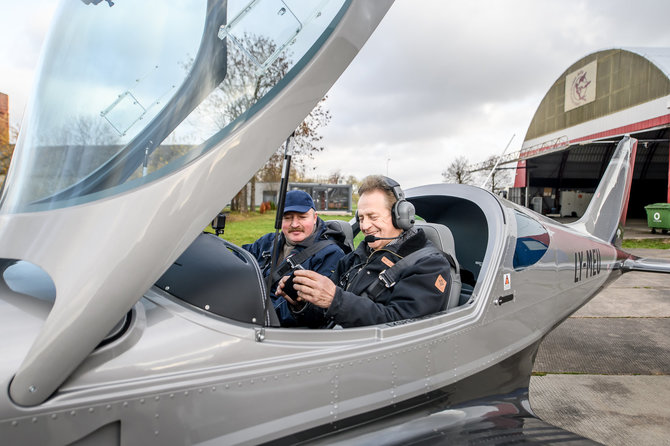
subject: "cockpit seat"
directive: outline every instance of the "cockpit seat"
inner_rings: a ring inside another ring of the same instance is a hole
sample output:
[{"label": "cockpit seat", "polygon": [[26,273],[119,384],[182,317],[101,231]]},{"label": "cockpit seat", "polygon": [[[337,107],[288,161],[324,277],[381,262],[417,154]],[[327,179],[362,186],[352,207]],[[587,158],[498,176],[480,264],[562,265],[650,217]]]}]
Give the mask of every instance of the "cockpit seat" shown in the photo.
[{"label": "cockpit seat", "polygon": [[343,235],[343,239],[337,241],[345,246],[341,246],[345,253],[350,252],[354,250],[353,235],[353,229],[349,222],[341,220],[329,220],[325,222],[327,226],[339,232]]},{"label": "cockpit seat", "polygon": [[450,255],[454,261],[456,267],[452,269],[451,286],[447,304],[447,310],[455,307],[459,305],[461,290],[460,267],[456,255],[454,239],[450,229],[444,225],[435,223],[431,223],[423,221],[416,221],[415,226],[423,230],[427,237],[437,248]]}]

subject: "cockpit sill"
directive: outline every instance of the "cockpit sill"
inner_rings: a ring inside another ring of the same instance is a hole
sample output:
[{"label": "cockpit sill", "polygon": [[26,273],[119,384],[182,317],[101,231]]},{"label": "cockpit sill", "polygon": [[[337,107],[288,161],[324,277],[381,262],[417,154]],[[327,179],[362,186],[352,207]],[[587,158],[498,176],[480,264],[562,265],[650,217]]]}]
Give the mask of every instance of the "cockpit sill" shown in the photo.
[{"label": "cockpit sill", "polygon": [[[241,267],[251,270],[256,265],[253,259],[241,262],[238,255],[231,254],[242,249],[211,235],[200,236],[201,241],[196,240],[145,296],[151,299],[162,298],[161,306],[170,305],[172,311],[199,324],[204,324],[213,330],[242,329],[234,335],[244,337],[253,336],[243,327],[254,328],[254,339],[266,342],[272,340],[280,342],[335,342],[365,339],[384,339],[391,335],[412,332],[458,319],[462,323],[467,323],[470,314],[481,314],[481,312],[461,311],[477,306],[477,296],[486,294],[495,281],[488,275],[496,273],[496,269],[489,267],[501,258],[505,240],[503,235],[505,218],[503,207],[497,198],[486,191],[468,186],[442,184],[408,191],[408,199],[426,216],[451,228],[460,247],[457,257],[460,265],[472,273],[471,288],[461,296],[460,305],[447,311],[417,319],[400,321],[371,327],[351,328],[344,330],[310,330],[309,340],[304,338],[305,329],[263,328],[262,303],[263,283],[253,284],[256,276],[248,271],[244,272]],[[241,300],[257,302],[255,309],[239,310]],[[239,276],[244,274],[248,279],[239,282]],[[297,337],[291,333],[301,333]]]},{"label": "cockpit sill", "polygon": [[[254,340],[266,343],[296,343],[308,345],[313,347],[319,344],[329,345],[338,344],[350,344],[354,342],[368,342],[372,340],[386,340],[409,334],[425,337],[428,332],[437,327],[440,334],[445,332],[444,323],[456,328],[461,326],[472,318],[472,311],[467,311],[473,308],[474,298],[464,305],[451,310],[442,312],[424,317],[370,326],[343,329],[339,327],[331,329],[322,329],[275,327],[264,327],[260,324],[244,323],[214,314],[183,301],[157,287],[153,287],[145,295],[146,299],[178,316],[196,324],[206,327],[211,330],[237,337]],[[263,330],[264,338],[260,341],[255,334],[258,330]]]}]

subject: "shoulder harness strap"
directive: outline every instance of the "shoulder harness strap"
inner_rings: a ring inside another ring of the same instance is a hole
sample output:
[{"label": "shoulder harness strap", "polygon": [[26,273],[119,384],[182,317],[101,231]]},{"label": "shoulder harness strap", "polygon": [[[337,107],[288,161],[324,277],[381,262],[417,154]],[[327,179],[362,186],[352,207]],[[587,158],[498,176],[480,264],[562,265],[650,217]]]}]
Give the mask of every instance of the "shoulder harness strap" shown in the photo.
[{"label": "shoulder harness strap", "polygon": [[447,259],[452,267],[455,268],[455,260],[447,253],[445,253],[432,246],[427,246],[409,254],[401,259],[392,266],[383,271],[379,275],[379,280],[372,283],[362,294],[367,296],[374,301],[385,289],[391,289],[396,283],[402,272],[409,267],[415,264],[419,259],[436,252],[444,255]]},{"label": "shoulder harness strap", "polygon": [[297,253],[286,257],[285,262],[275,272],[272,278],[272,284],[302,263],[328,245],[337,243],[333,240],[327,239],[325,240],[321,240],[312,244],[312,245]]}]

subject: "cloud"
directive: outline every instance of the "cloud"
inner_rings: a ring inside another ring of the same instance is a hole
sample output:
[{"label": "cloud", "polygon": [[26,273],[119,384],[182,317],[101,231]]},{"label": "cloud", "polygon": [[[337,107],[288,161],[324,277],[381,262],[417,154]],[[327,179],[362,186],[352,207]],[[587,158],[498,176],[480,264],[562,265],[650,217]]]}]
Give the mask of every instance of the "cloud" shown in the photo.
[{"label": "cloud", "polygon": [[0,41],[4,44],[0,45],[0,92],[10,95],[10,120],[15,123],[20,122],[33,83],[34,73],[39,56],[41,46],[48,30],[51,19],[56,8],[56,2],[45,0],[33,0],[26,2],[11,2],[3,7],[3,12],[0,16]]},{"label": "cloud", "polygon": [[462,155],[475,162],[502,151],[514,133],[511,151],[520,148],[528,126],[545,93],[570,65],[592,52],[612,47],[668,45],[670,32],[663,22],[670,12],[670,3],[650,0],[632,3],[621,0],[609,1],[558,0],[539,2],[529,0],[458,2],[398,0],[353,63],[331,90],[326,104],[333,116],[330,126],[324,130],[326,152],[316,166],[325,173],[338,169],[360,177],[373,172],[394,174],[410,183],[441,181],[441,173],[457,156]]},{"label": "cloud", "polygon": [[[440,0],[397,0],[367,44],[331,90],[326,103],[333,120],[323,131],[326,150],[310,164],[315,175],[325,176],[335,170],[361,177],[374,172],[394,174],[403,186],[441,181],[441,172],[457,157],[462,155],[475,162],[502,151],[514,133],[510,151],[520,148],[528,125],[545,93],[569,66],[588,54],[603,49],[625,47],[668,46],[670,31],[666,24],[670,11],[670,2],[663,0],[547,0],[540,2],[530,0],[451,2]],[[0,17],[0,38],[13,44],[0,46],[0,90],[10,94],[11,114],[18,115],[30,86],[38,49],[55,6],[48,0],[33,0],[24,3],[15,1]]]}]

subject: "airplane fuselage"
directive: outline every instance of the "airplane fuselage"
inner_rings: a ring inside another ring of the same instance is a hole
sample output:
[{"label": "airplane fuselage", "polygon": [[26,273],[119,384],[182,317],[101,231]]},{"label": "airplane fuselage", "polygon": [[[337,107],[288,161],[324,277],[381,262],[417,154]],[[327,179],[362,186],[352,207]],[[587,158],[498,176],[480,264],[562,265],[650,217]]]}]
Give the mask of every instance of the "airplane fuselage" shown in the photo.
[{"label": "airplane fuselage", "polygon": [[[435,185],[408,191],[408,199],[416,204],[418,214],[451,227],[463,268],[473,267],[478,281],[469,300],[453,310],[420,320],[343,330],[320,330],[269,328],[233,321],[192,306],[155,286],[132,309],[129,325],[118,339],[97,349],[46,403],[37,407],[18,407],[5,400],[0,411],[3,438],[38,444],[67,444],[95,431],[99,438],[120,438],[123,444],[187,444],[216,439],[225,443],[257,443],[324,426],[333,430],[366,413],[403,407],[402,402],[422,397],[430,399],[445,389],[536,346],[548,331],[586,302],[607,283],[619,276],[616,249],[600,240],[590,238],[476,188],[452,185]],[[518,226],[533,220],[549,237],[525,238],[533,248],[544,249],[542,256],[519,259]],[[528,377],[502,376],[496,386],[500,393],[516,391]],[[448,400],[451,405],[486,395],[488,384]],[[11,368],[5,368],[4,383],[11,379]],[[468,225],[456,222],[466,212]],[[477,232],[484,244],[468,237]]]}]

